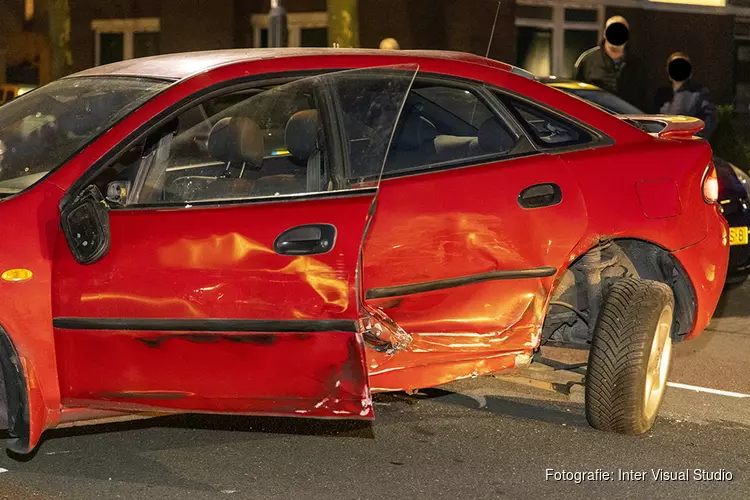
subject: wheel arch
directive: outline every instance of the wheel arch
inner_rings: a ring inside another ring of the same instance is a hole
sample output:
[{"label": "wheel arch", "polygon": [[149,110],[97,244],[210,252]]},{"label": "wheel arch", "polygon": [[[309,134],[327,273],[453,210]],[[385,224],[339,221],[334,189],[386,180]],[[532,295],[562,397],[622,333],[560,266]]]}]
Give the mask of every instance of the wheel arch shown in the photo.
[{"label": "wheel arch", "polygon": [[[672,289],[675,301],[675,310],[672,334],[673,341],[678,342],[691,332],[696,322],[697,304],[696,292],[686,271],[672,252],[655,242],[637,238],[615,238],[597,241],[584,252],[572,259],[567,267],[559,273],[554,283],[542,336],[543,343],[548,341],[579,344],[590,342],[596,317],[609,287],[620,278],[635,277],[665,283]],[[589,319],[585,325],[580,325],[588,314]]]},{"label": "wheel arch", "polygon": [[697,296],[691,280],[686,270],[672,252],[653,242],[637,239],[622,239],[617,241],[635,267],[640,278],[666,283],[673,291],[675,303],[675,315],[672,336],[674,341],[680,341],[693,330],[696,322],[697,302]]},{"label": "wheel arch", "polygon": [[[30,435],[30,414],[26,380],[21,360],[9,334],[0,326],[0,390],[2,394],[0,398],[0,425],[0,430],[7,430],[11,437],[8,441],[7,448],[14,452],[24,454],[28,452]],[[4,422],[1,415],[5,415]]]}]

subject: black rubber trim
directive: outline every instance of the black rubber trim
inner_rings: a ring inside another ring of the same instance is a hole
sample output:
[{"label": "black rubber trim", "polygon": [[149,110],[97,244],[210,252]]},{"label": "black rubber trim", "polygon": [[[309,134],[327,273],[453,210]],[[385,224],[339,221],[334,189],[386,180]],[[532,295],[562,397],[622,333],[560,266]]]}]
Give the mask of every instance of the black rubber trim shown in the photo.
[{"label": "black rubber trim", "polygon": [[26,389],[26,382],[22,364],[15,348],[6,331],[0,326],[0,369],[2,369],[6,388],[0,388],[6,392],[9,427],[8,431],[12,437],[6,440],[6,449],[18,454],[26,454],[30,452],[30,420],[28,396]]},{"label": "black rubber trim", "polygon": [[356,322],[347,320],[266,320],[210,319],[160,319],[138,318],[90,318],[62,317],[53,319],[53,326],[57,328],[76,330],[117,330],[150,331],[233,332],[326,332],[330,331],[345,332],[356,332]]},{"label": "black rubber trim", "polygon": [[503,280],[538,278],[553,276],[557,273],[557,269],[552,267],[541,267],[537,268],[506,271],[495,271],[468,276],[407,285],[371,289],[366,292],[366,299],[377,299],[409,295],[445,289],[474,284],[488,281]]},{"label": "black rubber trim", "polygon": [[[186,210],[201,208],[216,208],[243,205],[260,204],[277,204],[322,199],[347,198],[365,196],[371,196],[378,192],[376,187],[370,188],[353,189],[315,193],[301,193],[293,195],[274,196],[251,198],[234,198],[199,201],[140,204],[117,208],[111,207],[110,212],[124,212],[144,210]],[[190,205],[189,209],[185,205]]]}]

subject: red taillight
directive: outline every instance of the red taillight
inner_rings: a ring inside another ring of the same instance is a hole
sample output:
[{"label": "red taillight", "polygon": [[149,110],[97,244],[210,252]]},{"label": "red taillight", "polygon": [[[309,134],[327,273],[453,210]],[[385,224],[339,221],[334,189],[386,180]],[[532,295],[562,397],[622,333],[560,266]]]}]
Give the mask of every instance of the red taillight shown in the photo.
[{"label": "red taillight", "polygon": [[716,203],[719,198],[719,184],[716,170],[713,164],[711,164],[708,169],[704,177],[702,189],[704,199],[707,203],[712,204]]}]

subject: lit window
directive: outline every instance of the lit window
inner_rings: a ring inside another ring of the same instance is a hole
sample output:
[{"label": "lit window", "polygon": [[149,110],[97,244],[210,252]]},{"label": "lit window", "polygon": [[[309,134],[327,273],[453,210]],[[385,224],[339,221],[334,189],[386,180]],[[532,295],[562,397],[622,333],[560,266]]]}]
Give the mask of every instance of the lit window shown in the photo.
[{"label": "lit window", "polygon": [[651,2],[658,3],[680,4],[685,5],[708,6],[713,7],[725,7],[727,3],[726,0],[649,0]]},{"label": "lit window", "polygon": [[92,21],[92,26],[95,36],[95,65],[101,65],[141,57],[145,57],[159,54],[160,22],[159,18],[139,18],[137,19],[118,19],[96,20]]},{"label": "lit window", "polygon": [[32,20],[34,16],[34,12],[35,8],[34,3],[35,0],[25,0],[24,3],[24,18],[27,22]]},{"label": "lit window", "polygon": [[581,53],[597,45],[602,37],[601,29],[604,23],[604,6],[588,8],[576,7],[567,7],[551,0],[519,0],[516,11],[517,41],[517,65],[540,76],[555,75],[561,77],[572,77],[574,65]]}]

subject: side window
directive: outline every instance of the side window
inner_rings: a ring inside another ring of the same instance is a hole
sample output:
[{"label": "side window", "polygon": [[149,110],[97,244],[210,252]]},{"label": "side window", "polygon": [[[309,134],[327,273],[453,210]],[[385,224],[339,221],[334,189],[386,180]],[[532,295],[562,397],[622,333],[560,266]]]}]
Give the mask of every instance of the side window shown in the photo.
[{"label": "side window", "polygon": [[122,154],[114,164],[98,175],[94,183],[116,205],[160,204],[183,203],[226,199],[276,196],[325,191],[332,187],[325,182],[327,165],[324,145],[325,141],[321,117],[317,109],[317,100],[313,86],[301,83],[292,87],[260,88],[235,92],[205,101],[186,110],[139,144]]},{"label": "side window", "polygon": [[485,160],[510,154],[519,139],[503,119],[497,117],[479,96],[470,89],[416,82],[410,93],[394,135],[384,173],[406,172],[440,164]]},{"label": "side window", "polygon": [[547,111],[532,104],[504,95],[500,98],[522,124],[537,145],[543,148],[550,148],[563,147],[588,143],[593,140],[591,134],[571,123],[562,119]]},{"label": "side window", "polygon": [[[241,200],[344,190],[368,189],[372,186],[369,180],[379,178],[398,117],[417,70],[416,64],[328,73],[294,80],[279,86],[259,86],[193,102],[166,123],[161,123],[136,144],[123,151],[96,173],[92,182],[114,207],[137,205],[176,205],[225,200]],[[351,176],[353,162],[357,165],[358,177]]]}]

